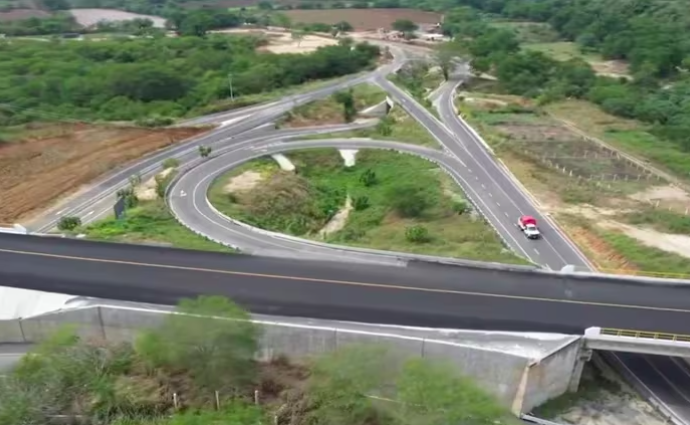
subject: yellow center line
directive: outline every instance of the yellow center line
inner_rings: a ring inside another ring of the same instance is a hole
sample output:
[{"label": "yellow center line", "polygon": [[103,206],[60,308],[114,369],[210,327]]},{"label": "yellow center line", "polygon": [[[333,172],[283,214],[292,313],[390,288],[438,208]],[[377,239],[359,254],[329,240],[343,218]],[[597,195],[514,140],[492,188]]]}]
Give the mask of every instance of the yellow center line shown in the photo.
[{"label": "yellow center line", "polygon": [[569,304],[615,308],[634,309],[681,313],[690,313],[690,309],[684,309],[638,305],[561,299],[480,292],[445,289],[416,287],[399,285],[316,278],[234,271],[194,267],[139,262],[74,256],[5,249],[0,249],[0,252],[13,254],[37,256],[70,260],[135,266],[220,274],[238,276],[307,282],[312,282],[393,290],[400,290],[435,293],[515,300]]}]

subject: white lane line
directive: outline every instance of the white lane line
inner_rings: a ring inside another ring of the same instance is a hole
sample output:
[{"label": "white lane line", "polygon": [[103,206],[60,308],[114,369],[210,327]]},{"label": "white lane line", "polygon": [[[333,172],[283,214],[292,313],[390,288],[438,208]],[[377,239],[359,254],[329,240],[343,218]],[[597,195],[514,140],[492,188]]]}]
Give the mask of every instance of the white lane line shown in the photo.
[{"label": "white lane line", "polygon": [[468,168],[468,170],[471,174],[472,173],[472,169],[470,168]]},{"label": "white lane line", "polygon": [[507,217],[509,217],[509,214],[506,212],[504,212],[504,215]]},{"label": "white lane line", "polygon": [[84,215],[84,217],[87,217],[93,214],[94,212],[95,211],[90,211],[90,212]]},{"label": "white lane line", "polygon": [[675,384],[661,371],[650,361],[646,355],[642,358],[655,370],[664,381],[666,381],[673,390],[685,400],[690,404],[690,398],[678,388],[676,384]]},{"label": "white lane line", "polygon": [[539,251],[535,248],[534,247],[534,251],[535,251],[537,255],[540,255]]},{"label": "white lane line", "polygon": [[60,215],[66,210],[64,209],[62,210],[61,210],[55,213],[55,215]]},{"label": "white lane line", "polygon": [[500,207],[500,203],[496,202],[496,205]]},{"label": "white lane line", "polygon": [[481,184],[482,188],[485,189],[486,189],[486,188],[485,184]]},{"label": "white lane line", "polygon": [[492,197],[494,196],[490,193],[487,194],[491,197]]}]

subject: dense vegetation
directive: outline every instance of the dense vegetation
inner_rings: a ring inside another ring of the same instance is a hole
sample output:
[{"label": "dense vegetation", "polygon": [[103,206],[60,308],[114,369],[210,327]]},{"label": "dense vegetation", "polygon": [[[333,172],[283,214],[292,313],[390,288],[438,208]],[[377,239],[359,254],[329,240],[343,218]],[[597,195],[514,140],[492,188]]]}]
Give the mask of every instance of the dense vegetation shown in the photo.
[{"label": "dense vegetation", "polygon": [[[296,168],[296,172],[280,171],[271,157],[254,161],[219,177],[209,190],[209,199],[218,210],[229,216],[264,229],[341,244],[368,248],[521,264],[525,261],[506,249],[491,227],[484,224],[473,213],[461,190],[440,169],[430,166],[429,162],[413,156],[372,149],[359,150],[354,166],[345,167],[338,150],[325,148],[291,152],[287,155]],[[350,207],[346,216],[339,217],[340,227],[329,229],[330,233],[324,234],[321,230],[348,202]],[[391,131],[398,123],[389,119],[384,121]],[[380,138],[385,126],[380,126],[372,136]],[[249,188],[239,183],[251,179],[256,183]]]},{"label": "dense vegetation", "polygon": [[300,366],[282,357],[269,362],[257,362],[261,329],[249,321],[249,314],[223,297],[202,297],[180,302],[177,310],[188,315],[169,315],[160,327],[142,332],[133,344],[81,339],[68,328],[61,330],[23,359],[0,383],[0,425],[45,425],[56,415],[81,416],[79,423],[110,425],[181,425],[216,424],[253,425],[264,423],[299,425],[341,424],[356,425],[387,425],[464,423],[470,418],[472,424],[517,423],[504,408],[448,365],[421,359],[404,359],[384,346],[349,346]]},{"label": "dense vegetation", "polygon": [[45,43],[29,42],[4,43],[0,45],[0,126],[36,120],[65,119],[136,120],[151,116],[174,117],[185,115],[196,108],[230,96],[229,75],[232,75],[232,85],[236,97],[304,83],[311,80],[334,77],[356,72],[370,66],[380,53],[378,47],[360,43],[352,51],[349,46],[328,46],[308,55],[290,55],[258,54],[255,49],[262,42],[259,38],[213,36],[206,38],[193,37],[140,39],[114,41]]},{"label": "dense vegetation", "polygon": [[[504,2],[500,1],[486,3],[461,0],[492,13],[504,13],[508,16],[547,20],[565,37],[577,39],[583,48],[598,49],[607,57],[630,60],[632,68],[634,80],[597,76],[585,60],[575,59],[564,62],[556,61],[539,52],[521,50],[516,34],[510,30],[491,26],[485,14],[472,7],[459,7],[448,12],[443,29],[457,38],[457,43],[471,55],[473,67],[479,72],[491,71],[497,76],[504,90],[511,93],[539,98],[543,102],[566,98],[582,98],[595,102],[606,111],[623,117],[639,119],[653,125],[654,133],[672,141],[684,150],[690,150],[690,141],[687,137],[690,126],[690,104],[685,100],[690,94],[690,80],[683,70],[690,60],[690,39],[683,41],[688,28],[681,30],[682,22],[690,22],[690,9],[684,9],[682,15],[689,19],[667,24],[667,16],[653,13],[649,7],[627,7],[626,14],[619,10],[619,1],[614,8],[606,3],[583,1],[575,3],[567,1]],[[669,39],[675,30],[675,38]]]}]

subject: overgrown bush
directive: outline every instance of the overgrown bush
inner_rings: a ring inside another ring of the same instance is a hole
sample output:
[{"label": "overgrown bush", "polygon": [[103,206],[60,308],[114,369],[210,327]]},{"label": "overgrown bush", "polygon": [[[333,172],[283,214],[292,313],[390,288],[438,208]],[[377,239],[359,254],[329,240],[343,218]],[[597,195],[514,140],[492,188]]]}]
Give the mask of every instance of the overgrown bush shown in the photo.
[{"label": "overgrown bush", "polygon": [[74,216],[68,216],[60,218],[57,226],[59,230],[68,231],[73,230],[81,225],[81,218]]},{"label": "overgrown bush", "polygon": [[405,237],[409,242],[416,243],[422,243],[429,242],[431,238],[430,237],[428,229],[422,225],[414,225],[406,228],[405,233]]}]

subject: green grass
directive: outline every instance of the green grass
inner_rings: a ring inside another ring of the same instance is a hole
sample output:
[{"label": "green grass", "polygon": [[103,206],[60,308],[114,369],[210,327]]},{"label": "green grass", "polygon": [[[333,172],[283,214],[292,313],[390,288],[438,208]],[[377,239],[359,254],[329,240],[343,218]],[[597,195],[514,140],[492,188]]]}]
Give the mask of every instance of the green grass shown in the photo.
[{"label": "green grass", "polygon": [[680,234],[690,234],[690,216],[663,209],[659,209],[649,208],[650,209],[641,210],[630,213],[624,214],[620,217],[622,221],[634,225],[650,226],[657,230],[665,233]]},{"label": "green grass", "polygon": [[177,248],[224,252],[231,252],[231,250],[195,234],[177,222],[168,210],[164,202],[160,201],[147,201],[126,212],[126,217],[118,221],[113,217],[97,222],[78,230],[82,233],[86,234],[89,239],[117,242],[134,243],[153,243],[168,244]]},{"label": "green grass", "polygon": [[[299,106],[288,113],[285,119],[286,123],[296,126],[301,125],[314,125],[330,123],[344,123],[343,110],[342,105],[337,102],[333,96],[330,96]],[[355,108],[360,112],[385,100],[387,93],[377,86],[369,84],[361,84],[352,88],[355,102]]]},{"label": "green grass", "polygon": [[213,113],[226,111],[245,107],[267,102],[276,101],[284,97],[303,93],[321,88],[327,85],[359,74],[354,74],[349,76],[339,77],[333,79],[319,80],[277,90],[238,97],[233,101],[229,99],[220,100],[208,105],[192,110],[187,116],[187,118]]},{"label": "green grass", "polygon": [[628,120],[607,114],[595,105],[582,101],[569,100],[549,105],[545,108],[548,112],[559,118],[572,123],[576,127],[591,136],[599,139],[615,148],[620,149],[634,156],[648,160],[656,166],[673,174],[677,177],[686,181],[690,180],[690,154],[680,149],[678,145],[659,138],[649,133],[647,126],[637,121]]},{"label": "green grass", "polygon": [[369,128],[352,131],[321,134],[317,134],[303,137],[302,139],[354,138],[370,138],[374,139],[395,141],[435,148],[440,148],[438,141],[423,127],[403,110],[398,105],[389,113],[394,121],[391,127],[392,132],[388,135],[383,135],[375,128]]},{"label": "green grass", "polygon": [[512,29],[517,34],[518,40],[522,43],[551,43],[556,42],[560,39],[558,33],[552,29],[548,23],[543,23],[523,21],[512,21],[494,20],[491,25],[498,28]]},{"label": "green grass", "polygon": [[[505,249],[498,237],[489,226],[469,212],[458,214],[453,209],[454,204],[465,203],[462,193],[435,165],[416,157],[379,150],[360,150],[357,155],[357,165],[346,169],[336,149],[311,149],[287,154],[298,170],[298,176],[307,180],[311,187],[321,190],[299,192],[323,198],[312,199],[310,206],[331,208],[335,199],[339,206],[326,215],[314,214],[304,219],[309,225],[305,233],[295,233],[294,217],[288,222],[280,221],[285,227],[271,230],[296,234],[300,236],[322,240],[318,232],[344,203],[345,195],[354,200],[366,197],[369,203],[368,208],[351,210],[344,228],[326,237],[326,242],[369,248],[490,261],[524,264],[527,262]],[[229,178],[249,169],[233,170],[215,181],[209,193],[209,199],[220,210],[237,218],[246,217],[252,201],[251,197],[268,190],[266,186],[256,186],[243,195],[229,196],[223,189]],[[416,218],[402,218],[393,204],[402,197],[392,197],[391,192],[410,189],[409,196],[421,196],[430,203]],[[407,228],[420,224],[429,231],[429,240],[423,243],[410,242],[406,236]],[[266,176],[277,171],[266,158],[245,167],[252,167]],[[376,176],[376,184],[367,186],[361,181],[363,172],[372,170]],[[250,220],[275,223],[279,221],[253,216]],[[274,210],[270,214],[293,217],[294,211],[284,213]],[[293,204],[302,204],[306,202],[294,196]]]},{"label": "green grass", "polygon": [[628,236],[622,233],[610,231],[598,230],[599,235],[606,241],[619,253],[623,256],[640,270],[653,273],[668,274],[690,275],[690,259],[677,254],[656,248],[644,245],[636,239]]},{"label": "green grass", "polygon": [[566,61],[575,58],[580,58],[594,62],[599,62],[603,60],[599,55],[592,53],[583,53],[579,48],[575,42],[560,41],[558,42],[524,44],[521,46],[525,49],[537,51],[541,52],[559,61]]}]

